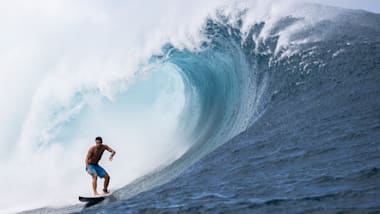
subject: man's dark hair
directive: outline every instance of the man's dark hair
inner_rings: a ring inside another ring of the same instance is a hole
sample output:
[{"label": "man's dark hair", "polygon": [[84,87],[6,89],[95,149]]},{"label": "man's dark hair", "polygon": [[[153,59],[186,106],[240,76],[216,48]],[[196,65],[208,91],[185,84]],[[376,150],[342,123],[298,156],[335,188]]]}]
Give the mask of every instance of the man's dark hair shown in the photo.
[{"label": "man's dark hair", "polygon": [[102,138],[99,136],[95,138],[95,141],[100,140],[102,143]]}]

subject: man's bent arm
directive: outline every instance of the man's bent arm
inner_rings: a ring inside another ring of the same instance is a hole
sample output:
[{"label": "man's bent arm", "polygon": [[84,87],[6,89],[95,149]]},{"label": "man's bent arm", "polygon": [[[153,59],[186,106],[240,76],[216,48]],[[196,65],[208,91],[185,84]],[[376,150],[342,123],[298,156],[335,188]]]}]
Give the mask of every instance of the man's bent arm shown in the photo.
[{"label": "man's bent arm", "polygon": [[108,146],[106,148],[107,151],[111,152],[110,158],[111,160],[116,153],[115,150],[114,150]]}]

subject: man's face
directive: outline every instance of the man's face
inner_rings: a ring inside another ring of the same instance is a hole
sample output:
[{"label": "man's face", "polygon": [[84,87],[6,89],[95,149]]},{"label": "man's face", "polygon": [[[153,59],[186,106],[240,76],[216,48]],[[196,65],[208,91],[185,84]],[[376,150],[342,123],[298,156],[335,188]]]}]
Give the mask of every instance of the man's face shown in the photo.
[{"label": "man's face", "polygon": [[96,140],[96,145],[101,145],[102,143],[102,141],[100,140]]}]

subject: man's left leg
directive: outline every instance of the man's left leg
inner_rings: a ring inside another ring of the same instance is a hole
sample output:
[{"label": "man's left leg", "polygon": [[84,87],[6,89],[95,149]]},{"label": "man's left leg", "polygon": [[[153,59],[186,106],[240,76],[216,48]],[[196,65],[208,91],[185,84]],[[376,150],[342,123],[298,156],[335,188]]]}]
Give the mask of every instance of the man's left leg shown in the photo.
[{"label": "man's left leg", "polygon": [[97,166],[97,172],[99,176],[100,177],[105,179],[104,182],[104,186],[103,191],[105,194],[109,193],[108,189],[107,189],[109,184],[110,178],[110,177],[106,171],[100,166]]},{"label": "man's left leg", "polygon": [[104,177],[105,181],[104,179],[104,187],[103,192],[107,194],[108,192],[109,194],[108,188],[107,190],[109,183],[110,177],[107,173]]}]

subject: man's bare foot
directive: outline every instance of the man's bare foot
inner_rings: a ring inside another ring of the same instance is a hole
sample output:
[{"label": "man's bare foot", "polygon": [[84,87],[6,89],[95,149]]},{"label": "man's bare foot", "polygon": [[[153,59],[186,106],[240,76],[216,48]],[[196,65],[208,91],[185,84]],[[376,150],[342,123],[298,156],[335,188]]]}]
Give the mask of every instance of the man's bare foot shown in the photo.
[{"label": "man's bare foot", "polygon": [[93,196],[99,196],[101,195],[97,192],[95,192],[94,191]]},{"label": "man's bare foot", "polygon": [[103,189],[104,196],[105,195],[106,195],[110,193],[107,189]]}]

